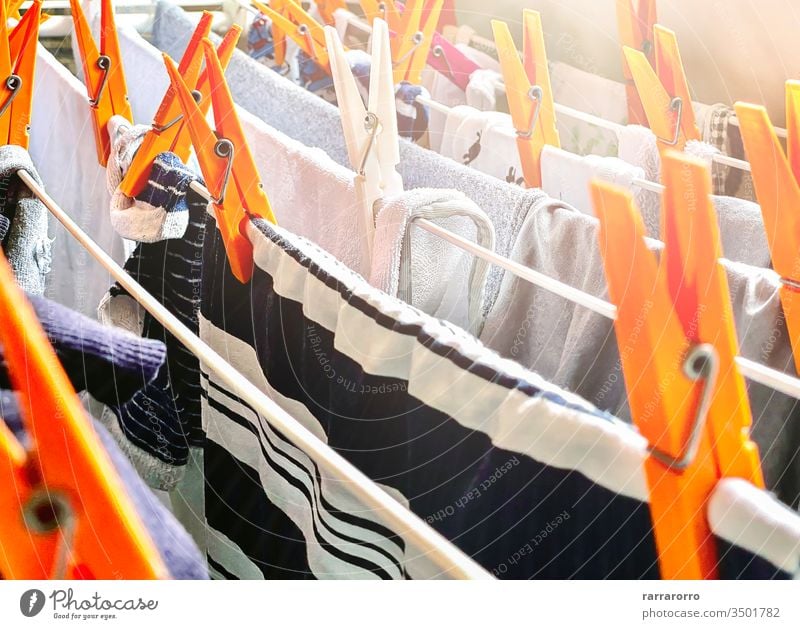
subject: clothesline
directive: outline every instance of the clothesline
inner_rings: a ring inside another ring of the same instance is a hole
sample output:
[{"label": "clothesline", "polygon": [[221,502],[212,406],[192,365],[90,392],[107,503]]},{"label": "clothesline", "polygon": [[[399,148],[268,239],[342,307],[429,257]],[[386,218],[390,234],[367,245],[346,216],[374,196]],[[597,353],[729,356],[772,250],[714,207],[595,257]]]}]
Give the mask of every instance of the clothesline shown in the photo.
[{"label": "clothesline", "polygon": [[[395,527],[403,531],[408,540],[424,551],[430,559],[450,577],[466,579],[490,579],[491,575],[417,516],[383,491],[370,479],[313,434],[260,390],[194,333],[185,326],[124,270],[95,241],[90,238],[26,171],[18,169],[17,174],[22,181],[68,231],[111,275],[143,307],[198,358],[206,368],[222,380],[233,394],[241,398],[297,447],[301,449],[324,470],[347,483],[348,490]],[[192,188],[207,199],[211,196],[207,189],[193,181]]]},{"label": "clothesline", "polygon": [[[616,320],[617,312],[616,306],[606,301],[584,292],[511,260],[437,225],[426,219],[418,219],[414,224],[434,235],[471,254],[512,273],[519,278],[575,303],[611,320]],[[800,400],[800,379],[791,376],[741,356],[736,356],[735,361],[743,375],[753,381]]]}]

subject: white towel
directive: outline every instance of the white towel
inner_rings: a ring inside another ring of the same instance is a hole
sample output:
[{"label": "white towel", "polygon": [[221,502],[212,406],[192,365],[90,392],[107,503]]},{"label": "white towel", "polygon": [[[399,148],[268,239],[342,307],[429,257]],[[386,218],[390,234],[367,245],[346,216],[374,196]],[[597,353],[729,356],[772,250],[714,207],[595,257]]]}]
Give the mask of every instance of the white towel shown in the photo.
[{"label": "white towel", "polygon": [[498,86],[502,86],[502,75],[497,69],[487,68],[483,68],[474,72],[471,76],[465,92],[466,104],[483,111],[494,111],[498,110]]},{"label": "white towel", "polygon": [[483,321],[483,295],[488,269],[488,263],[421,229],[412,229],[413,223],[420,219],[427,219],[465,238],[493,251],[495,238],[493,225],[487,215],[463,194],[453,190],[418,189],[384,200],[377,216],[373,259],[370,281],[372,285],[417,307],[427,313],[459,325],[475,334],[479,334]]}]

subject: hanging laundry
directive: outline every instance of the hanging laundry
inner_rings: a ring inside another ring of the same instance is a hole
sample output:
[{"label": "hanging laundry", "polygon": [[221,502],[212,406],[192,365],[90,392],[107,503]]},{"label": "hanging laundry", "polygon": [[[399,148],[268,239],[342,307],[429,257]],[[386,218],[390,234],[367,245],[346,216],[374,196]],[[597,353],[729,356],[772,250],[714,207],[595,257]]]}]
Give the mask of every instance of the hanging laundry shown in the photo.
[{"label": "hanging laundry", "polygon": [[[506,272],[498,297],[488,314],[480,339],[488,347],[534,371],[551,382],[575,392],[594,404],[627,421],[630,417],[615,335],[611,320]],[[598,224],[595,219],[561,204],[544,201],[529,211],[519,231],[511,259],[516,262],[572,287],[602,299],[608,299],[603,266],[598,246]],[[741,355],[787,373],[793,373],[793,359],[778,296],[779,282],[774,272],[724,260],[732,297]],[[759,447],[767,485],[788,505],[800,505],[800,438],[800,401],[750,381],[748,389],[754,420],[752,434]],[[649,243],[653,250],[660,250],[663,244],[652,239]]]},{"label": "hanging laundry", "polygon": [[41,183],[37,173],[26,150],[16,145],[0,146],[0,239],[3,251],[11,266],[18,284],[24,290],[37,296],[44,293],[46,280],[51,268],[51,240],[48,235],[48,212],[43,203],[33,196],[17,174],[17,170],[23,170]]},{"label": "hanging laundry", "polygon": [[483,293],[489,265],[484,261],[468,254],[459,254],[452,246],[420,229],[412,230],[415,222],[426,219],[490,250],[494,250],[494,230],[491,222],[484,212],[457,191],[417,189],[392,198],[384,199],[377,215],[370,282],[373,286],[414,306],[428,314],[455,324],[477,334],[483,326]]},{"label": "hanging laundry", "polygon": [[[199,447],[202,443],[200,416],[199,366],[197,357],[148,313],[118,284],[114,284],[99,306],[100,321],[122,327],[136,334],[164,342],[167,348],[167,362],[154,381],[115,413],[120,432],[127,440],[125,451],[149,484],[160,489],[173,489],[183,476],[191,447]],[[201,261],[200,257],[206,201],[188,187],[197,177],[172,154],[163,153],[155,160],[148,183],[130,208],[119,211],[113,222],[127,238],[146,232],[152,239],[138,243],[124,269],[174,314],[188,329],[197,330],[197,311],[199,304]],[[164,226],[185,226],[182,233],[172,230],[164,231]],[[137,129],[129,129],[127,133],[141,135]]]},{"label": "hanging laundry", "polygon": [[[770,267],[770,255],[760,208],[757,204],[746,200],[725,196],[714,196],[713,201],[718,214],[723,252],[728,259],[766,268]],[[660,181],[661,164],[655,136],[650,129],[636,125],[627,125],[619,134],[619,157],[630,164],[640,167],[644,172],[645,178],[651,181]],[[640,208],[649,236],[658,239],[660,232],[660,195],[644,191],[637,196],[642,202]],[[690,141],[685,145],[687,153],[711,163],[711,156],[718,151],[705,142]]]},{"label": "hanging laundry", "polygon": [[[259,219],[248,225],[256,266],[252,280],[243,286],[230,273],[221,241],[210,217],[204,253],[201,336],[304,424],[497,576],[508,578],[658,577],[642,464],[647,451],[641,437],[574,396],[493,355],[466,334],[427,317],[370,288],[361,279],[308,242]],[[204,383],[206,514],[209,530],[209,562],[216,576],[227,578],[329,578],[346,574],[352,578],[431,578],[437,575],[400,532],[385,527],[376,514],[360,509],[345,485],[329,482],[313,463],[211,375]],[[724,568],[739,577],[787,578],[797,560],[797,534],[781,547],[782,555],[761,561],[747,548]]]},{"label": "hanging laundry", "polygon": [[[109,197],[105,184],[106,171],[98,164],[95,146],[91,139],[91,120],[86,98],[86,87],[43,47],[38,46],[29,151],[31,159],[50,196],[69,211],[71,218],[118,263],[123,263],[126,257],[122,239],[114,232],[108,215]],[[46,296],[87,316],[93,316],[97,306],[111,280],[108,272],[95,262],[86,250],[66,232],[58,221],[50,217],[50,234],[55,237],[52,249],[52,262],[46,289]],[[143,81],[141,89],[146,89],[149,82]]]},{"label": "hanging laundry", "polygon": [[[700,128],[703,140],[724,154],[742,160],[746,159],[741,134],[738,126],[730,122],[736,115],[732,107],[721,104],[711,105],[704,123]],[[716,163],[712,167],[712,180],[714,193],[718,195],[725,195],[756,202],[756,196],[751,174],[740,169]]]}]

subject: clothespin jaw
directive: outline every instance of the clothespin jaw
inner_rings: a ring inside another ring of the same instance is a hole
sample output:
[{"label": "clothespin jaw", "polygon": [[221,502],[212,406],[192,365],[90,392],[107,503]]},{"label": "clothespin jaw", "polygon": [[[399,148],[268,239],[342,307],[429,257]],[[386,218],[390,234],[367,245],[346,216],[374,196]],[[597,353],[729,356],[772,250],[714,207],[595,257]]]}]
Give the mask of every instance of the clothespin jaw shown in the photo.
[{"label": "clothespin jaw", "polygon": [[206,185],[212,197],[212,203],[233,275],[242,282],[247,282],[252,275],[253,265],[252,245],[245,232],[247,223],[251,217],[264,218],[274,223],[275,218],[264,190],[250,150],[246,142],[221,65],[210,40],[204,39],[202,43],[209,83],[216,130],[212,130],[182,77],[170,58],[165,53],[164,58],[172,85],[176,91]]},{"label": "clothespin jaw", "polygon": [[0,7],[0,95],[0,141],[4,144],[13,144],[28,148],[37,46],[41,9],[41,2],[36,1],[9,34],[5,6]]},{"label": "clothespin jaw", "polygon": [[[325,32],[331,63],[331,70],[342,122],[350,163],[356,173],[356,193],[367,235],[374,232],[374,202],[384,196],[397,194],[403,191],[402,179],[396,168],[400,161],[398,133],[388,25],[384,20],[377,18],[373,23],[369,93],[367,107],[363,103],[356,81],[344,55],[344,50],[336,32],[332,27],[326,27]],[[372,240],[370,236],[366,245],[371,256]]]},{"label": "clothespin jaw", "polygon": [[[310,58],[326,71],[329,66],[328,56],[325,46],[325,41],[323,27],[308,13],[292,0],[281,0],[277,3],[278,9],[263,4],[257,0],[251,0],[252,5],[271,20],[272,24],[273,43],[277,46],[279,38],[283,40],[281,57],[279,61],[276,47],[276,63],[281,66],[285,61],[285,36],[288,35],[303,51]],[[270,5],[275,5],[274,0]]]},{"label": "clothespin jaw", "polygon": [[800,174],[800,123],[800,81],[787,81],[786,86],[787,155],[784,151],[766,110],[763,106],[740,103],[734,105],[745,150],[751,166],[751,173],[767,236],[773,268],[781,277],[780,297],[793,351],[796,369],[800,374],[800,212],[800,186],[797,181]]},{"label": "clothespin jaw", "polygon": [[406,81],[418,85],[421,81],[421,73],[427,60],[434,34],[442,9],[444,0],[413,0],[408,0],[400,17],[400,22],[397,30],[391,40],[392,57],[394,68],[393,74],[395,83]]},{"label": "clothespin jaw", "polygon": [[492,25],[508,99],[511,116],[517,135],[517,144],[527,187],[541,187],[540,155],[545,144],[560,147],[560,141],[556,125],[555,111],[540,15],[537,11],[525,10],[523,14],[523,61],[520,60],[510,32],[505,22],[493,20]]},{"label": "clothespin jaw", "polygon": [[687,140],[700,140],[700,134],[696,124],[689,89],[674,32],[657,24],[653,29],[656,66],[654,70],[644,53],[628,47],[622,48],[630,72],[639,95],[650,127],[658,139],[658,146],[661,152],[671,148],[682,150]]},{"label": "clothespin jaw", "polygon": [[[0,255],[0,340],[15,390],[18,394],[25,427],[34,447],[27,452],[0,420],[0,535],[0,572],[5,578],[24,579],[68,578],[129,579],[169,578],[169,573],[126,493],[124,487],[103,447],[94,433],[81,404],[37,320],[35,313],[16,284],[8,263]],[[102,544],[93,531],[101,522],[103,529]]]},{"label": "clothespin jaw", "polygon": [[82,63],[84,78],[87,88],[99,161],[104,167],[107,163],[111,145],[107,127],[110,118],[115,115],[120,115],[132,122],[132,114],[127,95],[127,90],[113,11],[112,0],[101,0],[101,17],[100,48],[98,49],[79,0],[70,0],[70,8]]},{"label": "clothespin jaw", "polygon": [[[173,152],[184,162],[188,159],[191,148],[191,138],[181,112],[181,108],[176,96],[174,88],[170,85],[154,118],[151,128],[145,136],[120,184],[120,189],[125,195],[132,197],[139,193],[147,183],[153,161],[158,154],[167,151]],[[207,69],[200,73],[204,57],[201,41],[209,35],[213,16],[209,12],[204,12],[182,57],[178,70],[187,85],[194,88],[192,93],[198,102],[201,112],[205,115],[211,106],[210,91]],[[227,67],[241,32],[241,27],[234,25],[224,37],[217,51],[217,55],[223,68]]]},{"label": "clothespin jaw", "polygon": [[[657,20],[656,0],[617,0],[616,5],[617,22],[621,45],[640,51],[644,54],[651,66],[655,68],[655,48],[653,38],[653,28]],[[622,58],[623,72],[625,78],[629,123],[647,126],[647,120],[642,103],[624,54]]]},{"label": "clothespin jaw", "polygon": [[600,181],[592,182],[592,198],[600,223],[600,243],[611,301],[618,307],[615,327],[633,421],[642,435],[649,441],[650,456],[644,461],[662,579],[715,578],[718,558],[704,507],[719,478],[738,477],[764,487],[757,450],[748,437],[751,417],[744,381],[735,364],[737,346],[726,276],[719,262],[721,247],[715,212],[710,200],[710,175],[704,163],[672,151],[664,153],[662,178],[666,187],[662,203],[662,231],[666,245],[659,261],[646,244],[644,225],[628,191]]},{"label": "clothespin jaw", "polygon": [[346,2],[343,0],[315,0],[315,3],[322,19],[325,24],[329,25],[333,25],[335,22],[334,14],[337,9],[346,9]]}]

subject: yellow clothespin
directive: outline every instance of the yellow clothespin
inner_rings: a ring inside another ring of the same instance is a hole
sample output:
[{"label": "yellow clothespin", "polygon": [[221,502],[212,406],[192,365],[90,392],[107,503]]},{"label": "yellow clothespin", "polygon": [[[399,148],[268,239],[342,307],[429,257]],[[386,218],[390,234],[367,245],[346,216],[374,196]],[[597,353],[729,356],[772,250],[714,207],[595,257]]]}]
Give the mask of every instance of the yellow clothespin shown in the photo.
[{"label": "yellow clothespin", "polygon": [[[653,29],[657,20],[656,7],[656,0],[616,0],[617,22],[621,46],[641,51],[646,57],[651,66],[656,66],[653,38]],[[629,67],[623,51],[622,59],[623,71],[625,77],[629,124],[648,126],[646,115]]]},{"label": "yellow clothespin", "polygon": [[662,579],[715,578],[719,559],[704,508],[718,480],[725,477],[738,477],[764,487],[757,448],[749,438],[751,415],[744,380],[735,362],[738,349],[726,273],[720,264],[721,248],[716,215],[710,199],[711,185],[708,167],[701,161],[670,150],[662,155],[662,178],[665,185],[661,216],[665,247],[659,259],[647,246],[643,222],[629,191],[598,180],[592,183],[593,205],[600,222],[600,243],[611,301],[618,307],[615,327],[633,422],[649,443],[650,454],[644,463],[650,494],[650,506]]},{"label": "yellow clothespin", "polygon": [[275,61],[278,66],[285,64],[285,38],[288,34],[308,57],[312,59],[322,68],[329,71],[329,64],[323,27],[315,19],[292,0],[272,0],[271,5],[267,6],[256,0],[251,0],[252,5],[260,12],[269,18],[272,23],[271,29],[275,48]]},{"label": "yellow clothespin", "polygon": [[426,64],[433,37],[443,6],[443,0],[408,0],[405,5],[396,31],[391,39],[391,45],[393,65],[393,75],[395,84],[406,81],[416,85],[421,82],[421,74]]},{"label": "yellow clothespin", "polygon": [[510,112],[517,135],[517,144],[527,187],[541,187],[540,155],[545,145],[561,147],[556,124],[555,111],[540,15],[537,11],[525,10],[523,14],[523,61],[520,60],[507,24],[493,19],[492,25],[508,99]]},{"label": "yellow clothespin", "polygon": [[332,25],[335,23],[334,14],[337,9],[347,9],[345,0],[314,0],[323,22],[328,25]]},{"label": "yellow clothespin", "polygon": [[656,24],[653,29],[656,66],[654,71],[644,52],[624,46],[624,54],[651,129],[658,139],[658,146],[661,151],[671,147],[682,151],[687,140],[699,140],[701,136],[695,122],[695,118],[686,78],[674,32]]}]

